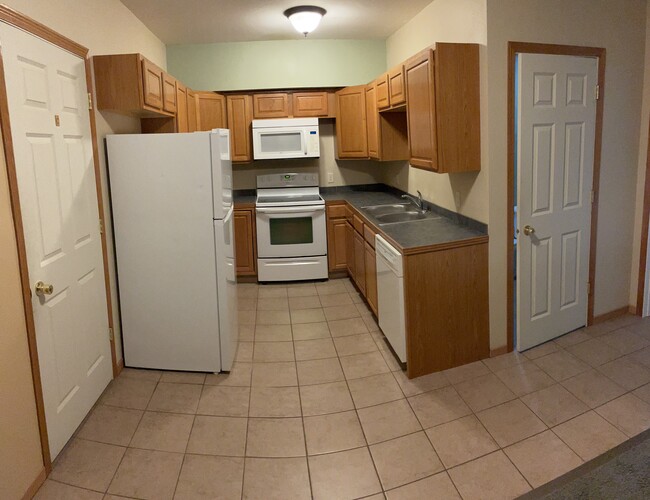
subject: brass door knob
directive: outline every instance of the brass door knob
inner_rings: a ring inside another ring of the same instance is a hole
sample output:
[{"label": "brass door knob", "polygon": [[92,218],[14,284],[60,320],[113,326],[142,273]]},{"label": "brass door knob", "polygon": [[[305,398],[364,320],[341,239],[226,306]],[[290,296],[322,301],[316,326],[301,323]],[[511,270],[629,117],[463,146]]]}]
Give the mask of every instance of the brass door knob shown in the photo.
[{"label": "brass door knob", "polygon": [[52,284],[45,284],[44,282],[40,281],[36,283],[35,288],[36,294],[40,296],[46,295],[50,295],[52,294],[54,289]]},{"label": "brass door knob", "polygon": [[530,235],[535,233],[535,229],[531,226],[530,225],[526,225],[523,230],[523,231],[526,236],[530,236]]}]

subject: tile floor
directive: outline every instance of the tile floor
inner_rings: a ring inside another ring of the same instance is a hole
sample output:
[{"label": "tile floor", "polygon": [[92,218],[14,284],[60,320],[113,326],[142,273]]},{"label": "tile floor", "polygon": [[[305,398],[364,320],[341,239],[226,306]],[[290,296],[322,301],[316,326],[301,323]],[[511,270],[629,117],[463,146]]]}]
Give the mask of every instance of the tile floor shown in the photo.
[{"label": "tile floor", "polygon": [[108,387],[100,401],[54,464],[53,472],[36,498],[241,499],[338,499],[513,498],[547,482],[650,427],[650,321],[628,316],[575,332],[522,354],[513,353],[408,381],[386,346],[375,321],[348,279],[325,283],[287,286],[240,285],[240,343],[235,366],[229,375],[162,372],[127,369]]}]

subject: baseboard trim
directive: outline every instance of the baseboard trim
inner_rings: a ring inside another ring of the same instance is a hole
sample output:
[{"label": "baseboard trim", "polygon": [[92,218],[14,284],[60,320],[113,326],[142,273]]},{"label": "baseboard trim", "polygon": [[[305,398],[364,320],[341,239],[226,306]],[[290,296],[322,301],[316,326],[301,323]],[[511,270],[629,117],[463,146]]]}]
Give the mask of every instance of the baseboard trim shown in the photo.
[{"label": "baseboard trim", "polygon": [[630,309],[634,306],[625,306],[620,308],[594,317],[593,324],[597,324],[605,322],[630,313]]},{"label": "baseboard trim", "polygon": [[37,476],[27,489],[22,498],[22,500],[28,500],[32,499],[45,481],[47,477],[46,469],[43,467]]},{"label": "baseboard trim", "polygon": [[119,360],[117,364],[117,368],[115,376],[115,378],[117,378],[124,368],[124,360],[123,358]]},{"label": "baseboard trim", "polygon": [[495,349],[491,349],[490,352],[490,358],[509,353],[508,352],[508,346],[506,345]]},{"label": "baseboard trim", "polygon": [[642,316],[641,315],[641,313],[637,311],[637,307],[634,305],[630,305],[628,308],[628,310],[629,314]]}]

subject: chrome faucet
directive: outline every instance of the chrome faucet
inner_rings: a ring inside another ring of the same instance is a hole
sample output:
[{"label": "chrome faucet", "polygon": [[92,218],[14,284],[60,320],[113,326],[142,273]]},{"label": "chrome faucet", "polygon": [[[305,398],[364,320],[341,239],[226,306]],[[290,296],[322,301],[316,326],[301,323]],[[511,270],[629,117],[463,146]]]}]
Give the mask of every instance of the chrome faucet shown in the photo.
[{"label": "chrome faucet", "polygon": [[404,199],[408,199],[413,203],[414,203],[420,212],[421,214],[425,213],[427,209],[424,207],[421,193],[418,189],[417,194],[418,192],[418,196],[416,199],[414,196],[407,194],[402,195],[403,200]]}]

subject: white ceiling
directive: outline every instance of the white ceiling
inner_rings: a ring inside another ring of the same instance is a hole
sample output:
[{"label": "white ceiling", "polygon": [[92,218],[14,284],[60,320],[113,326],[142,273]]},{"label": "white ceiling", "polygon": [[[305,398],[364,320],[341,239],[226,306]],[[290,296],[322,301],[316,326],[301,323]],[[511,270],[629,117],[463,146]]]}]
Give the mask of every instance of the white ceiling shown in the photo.
[{"label": "white ceiling", "polygon": [[325,8],[327,12],[318,28],[309,35],[309,39],[385,39],[421,11],[431,0],[312,0],[191,0],[121,0],[148,28],[166,44],[212,43],[221,42],[296,39],[303,38],[291,25],[283,13],[287,8],[298,5],[315,5]]}]

